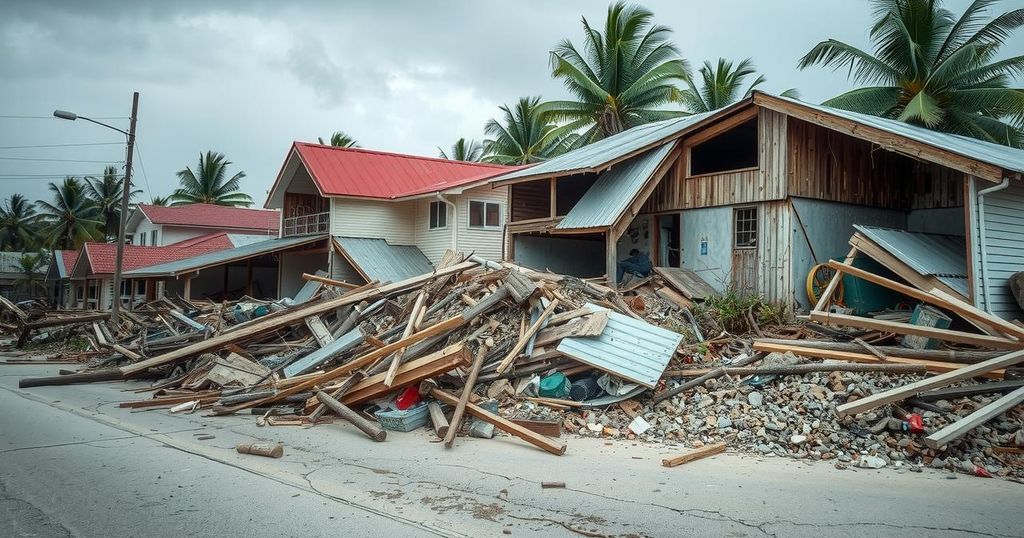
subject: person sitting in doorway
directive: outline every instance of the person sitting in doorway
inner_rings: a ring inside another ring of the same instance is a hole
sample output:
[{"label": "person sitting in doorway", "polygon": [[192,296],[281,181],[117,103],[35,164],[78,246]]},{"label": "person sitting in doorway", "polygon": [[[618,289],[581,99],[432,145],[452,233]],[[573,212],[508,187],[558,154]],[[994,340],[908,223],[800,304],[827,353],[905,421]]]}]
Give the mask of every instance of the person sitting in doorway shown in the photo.
[{"label": "person sitting in doorway", "polygon": [[621,282],[627,273],[641,277],[646,277],[650,275],[653,268],[653,264],[647,256],[641,254],[639,250],[634,248],[629,252],[630,257],[617,263],[618,270],[616,282]]}]

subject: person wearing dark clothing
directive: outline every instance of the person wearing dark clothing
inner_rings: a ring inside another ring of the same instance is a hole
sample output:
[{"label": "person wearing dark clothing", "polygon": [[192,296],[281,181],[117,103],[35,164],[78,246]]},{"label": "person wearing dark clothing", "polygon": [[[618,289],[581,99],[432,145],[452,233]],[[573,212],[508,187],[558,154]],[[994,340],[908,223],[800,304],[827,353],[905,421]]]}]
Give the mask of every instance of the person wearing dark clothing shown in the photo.
[{"label": "person wearing dark clothing", "polygon": [[630,251],[630,257],[624,260],[619,261],[617,265],[618,269],[616,282],[621,282],[627,272],[641,277],[646,277],[650,275],[654,266],[647,256],[643,255],[636,249]]}]

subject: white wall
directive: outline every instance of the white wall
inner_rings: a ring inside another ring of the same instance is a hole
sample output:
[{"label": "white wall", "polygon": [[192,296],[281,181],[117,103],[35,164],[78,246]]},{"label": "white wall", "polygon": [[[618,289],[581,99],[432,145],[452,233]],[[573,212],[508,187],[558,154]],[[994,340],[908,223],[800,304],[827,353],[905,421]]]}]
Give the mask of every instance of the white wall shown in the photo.
[{"label": "white wall", "polygon": [[[429,209],[432,202],[439,201],[435,198],[425,198],[411,202],[415,205],[414,226],[414,244],[421,250],[432,264],[438,263],[446,250],[452,248],[453,238],[453,228],[457,225],[453,220],[451,207],[446,205],[448,213],[445,228],[429,229]],[[452,200],[455,204],[459,205],[457,200]]]},{"label": "white wall", "polygon": [[[473,252],[487,259],[498,261],[503,259],[503,248],[504,226],[508,219],[506,206],[507,196],[507,187],[493,189],[489,186],[481,186],[466,191],[454,199],[458,207],[457,223],[458,227],[458,250],[466,254]],[[480,201],[499,204],[501,208],[500,227],[473,228],[469,227],[469,201]],[[440,256],[436,260],[428,255],[428,259],[433,263],[438,263]]]},{"label": "white wall", "polygon": [[398,245],[410,245],[415,244],[414,228],[416,213],[415,201],[395,202],[331,198],[332,218],[331,235],[385,239],[390,243]]}]

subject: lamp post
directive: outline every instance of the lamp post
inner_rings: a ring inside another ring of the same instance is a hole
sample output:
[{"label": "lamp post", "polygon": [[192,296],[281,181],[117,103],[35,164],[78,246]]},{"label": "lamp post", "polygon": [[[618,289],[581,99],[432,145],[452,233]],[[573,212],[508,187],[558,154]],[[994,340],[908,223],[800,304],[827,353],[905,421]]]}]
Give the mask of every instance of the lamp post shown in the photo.
[{"label": "lamp post", "polygon": [[126,131],[99,121],[70,112],[56,109],[53,114],[57,118],[73,121],[79,119],[94,123],[121,133],[127,137],[127,147],[126,166],[121,204],[120,219],[116,252],[116,257],[111,310],[111,318],[115,323],[119,321],[121,294],[121,286],[125,237],[125,231],[131,188],[132,166],[135,138],[139,96],[139,92],[135,91],[133,95],[133,101],[129,129]]}]

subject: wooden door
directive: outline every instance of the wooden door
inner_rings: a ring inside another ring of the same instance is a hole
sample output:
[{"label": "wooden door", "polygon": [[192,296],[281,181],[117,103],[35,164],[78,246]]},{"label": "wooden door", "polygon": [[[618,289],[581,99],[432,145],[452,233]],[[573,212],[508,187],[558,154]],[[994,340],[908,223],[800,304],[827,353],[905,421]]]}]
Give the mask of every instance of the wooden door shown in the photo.
[{"label": "wooden door", "polygon": [[736,292],[745,295],[756,293],[758,276],[758,235],[759,229],[758,212],[756,207],[744,207],[734,209],[733,216],[734,227],[733,232],[733,239],[731,285]]}]

